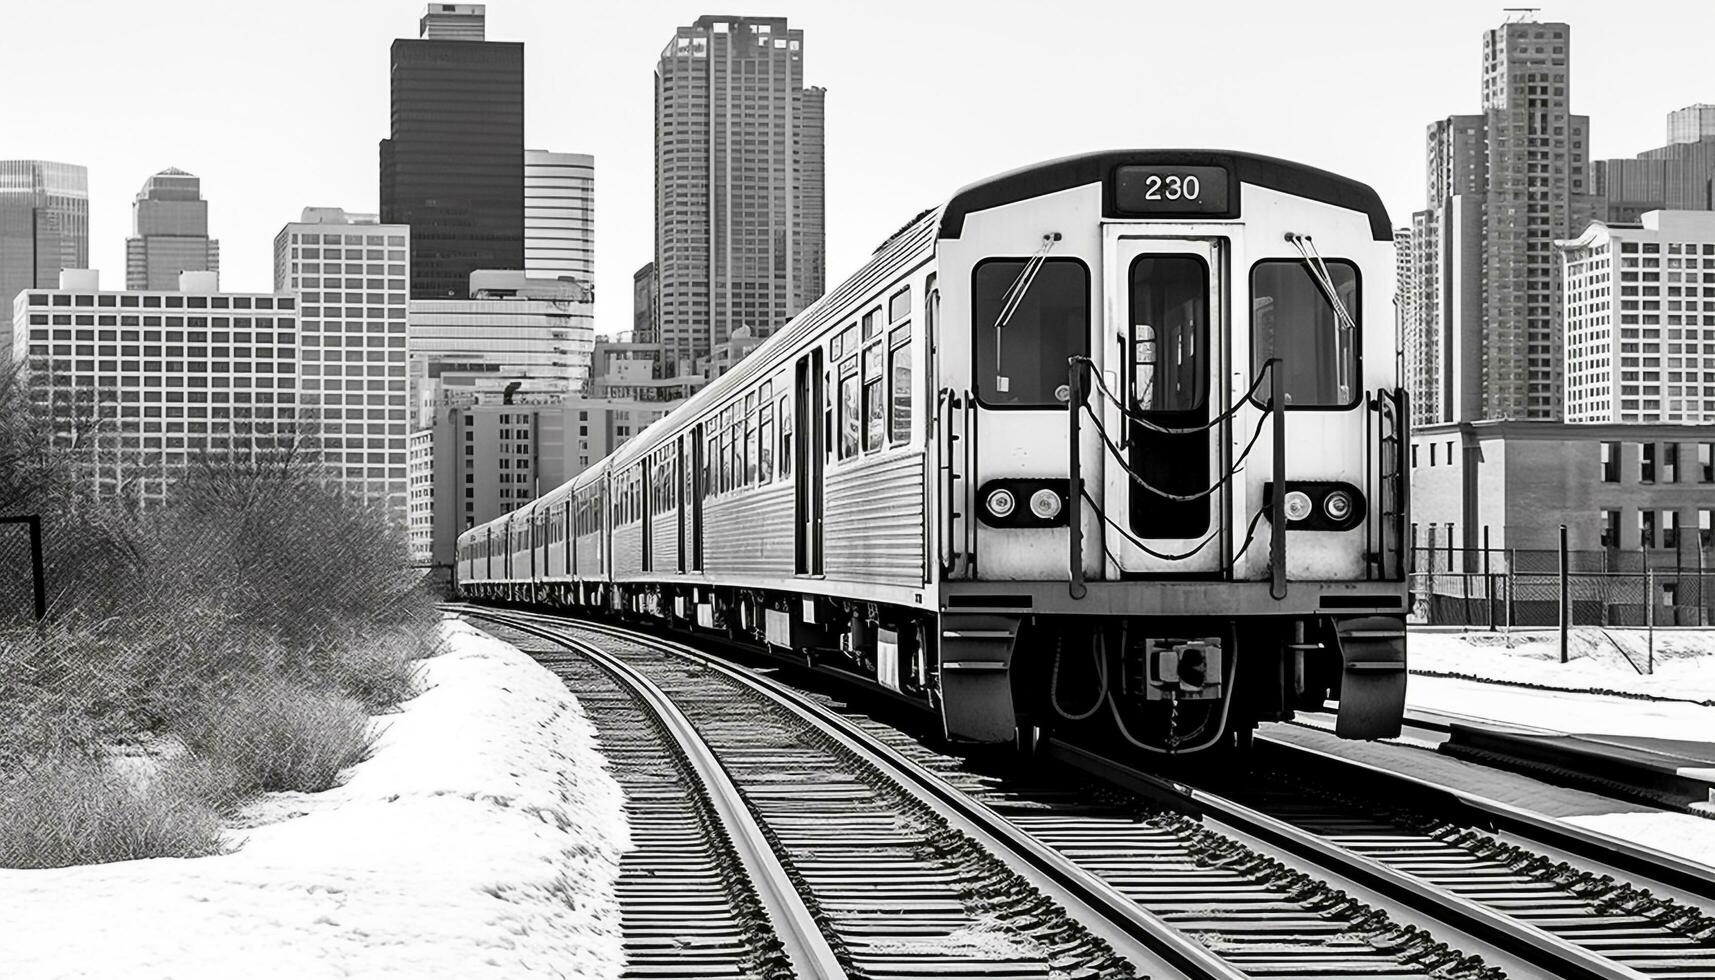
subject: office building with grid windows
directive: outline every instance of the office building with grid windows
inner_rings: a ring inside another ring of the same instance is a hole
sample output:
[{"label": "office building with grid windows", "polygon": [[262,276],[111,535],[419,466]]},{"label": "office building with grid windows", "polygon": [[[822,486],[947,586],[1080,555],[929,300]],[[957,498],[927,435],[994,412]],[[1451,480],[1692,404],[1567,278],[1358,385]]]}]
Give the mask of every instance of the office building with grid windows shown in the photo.
[{"label": "office building with grid windows", "polygon": [[678,30],[661,53],[655,75],[656,149],[656,272],[659,283],[659,337],[669,374],[714,352],[739,326],[749,326],[757,337],[765,337],[821,295],[825,287],[823,123],[824,89],[804,86],[804,32],[789,28],[787,19],[706,16]]},{"label": "office building with grid windows", "polygon": [[299,221],[285,224],[274,240],[275,289],[300,296],[300,406],[319,427],[319,451],[327,479],[358,498],[384,505],[403,523],[407,507],[407,440],[409,424],[407,353],[411,228],[379,223],[375,215],[352,214],[337,208],[305,208]]},{"label": "office building with grid windows", "polygon": [[1566,422],[1715,423],[1715,211],[1652,211],[1636,225],[1595,222],[1578,238],[1557,242],[1565,261]]},{"label": "office building with grid windows", "polygon": [[1483,419],[1560,419],[1563,370],[1561,263],[1552,243],[1581,232],[1601,211],[1589,177],[1589,120],[1571,113],[1570,26],[1521,19],[1487,31],[1483,44],[1483,113],[1451,117],[1430,125],[1426,147],[1428,207],[1413,218],[1411,308],[1403,328],[1415,421],[1420,424]]},{"label": "office building with grid windows", "polygon": [[164,500],[177,475],[202,461],[299,445],[309,436],[297,413],[298,323],[297,298],[288,294],[218,293],[213,272],[183,273],[177,290],[101,291],[95,270],[66,270],[56,290],[25,290],[14,305],[13,357],[23,368],[32,398],[60,447],[77,449],[74,458],[100,494],[152,504]]}]

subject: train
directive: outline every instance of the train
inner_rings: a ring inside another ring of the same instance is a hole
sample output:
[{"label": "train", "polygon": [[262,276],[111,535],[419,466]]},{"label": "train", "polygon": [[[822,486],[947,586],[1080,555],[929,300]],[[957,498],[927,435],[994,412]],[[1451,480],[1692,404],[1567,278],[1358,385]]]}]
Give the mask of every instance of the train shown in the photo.
[{"label": "train", "polygon": [[1030,745],[1048,733],[1155,758],[1246,748],[1258,724],[1333,706],[1336,735],[1367,740],[1399,734],[1406,685],[1408,414],[1394,341],[1392,225],[1369,186],[1320,169],[1242,151],[1146,149],[1096,152],[1028,166],[968,185],[891,236],[858,271],[792,318],[730,370],[571,481],[457,538],[455,586],[466,600],[648,619],[669,630],[713,632],[933,711],[949,741]]}]

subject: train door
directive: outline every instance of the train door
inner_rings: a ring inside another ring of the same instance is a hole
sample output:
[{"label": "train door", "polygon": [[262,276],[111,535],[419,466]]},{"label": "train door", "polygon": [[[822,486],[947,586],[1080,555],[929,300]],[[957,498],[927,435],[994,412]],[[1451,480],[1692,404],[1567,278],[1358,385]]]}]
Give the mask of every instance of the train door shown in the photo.
[{"label": "train door", "polygon": [[1225,425],[1208,425],[1225,408],[1226,306],[1226,239],[1137,237],[1125,234],[1125,228],[1108,227],[1104,244],[1104,290],[1110,349],[1121,356],[1116,372],[1123,407],[1103,399],[1103,427],[1118,440],[1122,466],[1108,465],[1105,491],[1106,549],[1125,572],[1186,574],[1220,572],[1228,549],[1226,487],[1210,492],[1225,471]]},{"label": "train door", "polygon": [[824,385],[824,354],[818,347],[800,358],[796,367],[794,398],[796,414],[794,427],[798,435],[794,445],[796,574],[819,575],[823,573],[823,480],[825,431],[820,417]]}]

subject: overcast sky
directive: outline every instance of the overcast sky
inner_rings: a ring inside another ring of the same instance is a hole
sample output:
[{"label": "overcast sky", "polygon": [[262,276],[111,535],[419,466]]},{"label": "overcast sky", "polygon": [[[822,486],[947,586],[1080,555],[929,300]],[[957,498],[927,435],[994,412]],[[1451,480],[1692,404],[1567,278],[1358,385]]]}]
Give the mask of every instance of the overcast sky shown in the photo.
[{"label": "overcast sky", "polygon": [[[652,68],[675,27],[705,13],[785,16],[805,33],[806,81],[827,88],[827,265],[831,287],[906,219],[969,181],[1029,162],[1092,149],[1123,147],[1218,147],[1266,153],[1320,166],[1375,185],[1398,226],[1422,201],[1424,125],[1439,117],[1479,109],[1482,33],[1506,17],[1500,5],[1453,0],[1434,2],[1079,2],[1031,0],[780,0],[763,5],[591,0],[490,0],[488,38],[526,41],[526,142],[532,148],[593,153],[596,159],[597,330],[606,333],[630,328],[630,274],[653,256]],[[173,165],[200,175],[221,249],[223,289],[271,289],[271,238],[307,204],[378,211],[377,143],[388,131],[388,48],[393,38],[417,36],[418,0],[0,0],[0,158],[45,158],[87,165],[91,183],[91,258],[109,289],[122,286],[131,199],[149,174]],[[1594,157],[1627,156],[1661,144],[1668,110],[1715,99],[1715,2],[1581,2],[1546,6],[1537,17],[1572,24],[1573,112],[1591,116]]]}]

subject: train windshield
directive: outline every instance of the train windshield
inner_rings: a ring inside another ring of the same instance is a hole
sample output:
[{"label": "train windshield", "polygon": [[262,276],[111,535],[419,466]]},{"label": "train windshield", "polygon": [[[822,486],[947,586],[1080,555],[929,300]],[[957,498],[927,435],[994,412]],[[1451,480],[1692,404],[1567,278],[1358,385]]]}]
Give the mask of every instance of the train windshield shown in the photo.
[{"label": "train windshield", "polygon": [[1065,405],[1069,356],[1086,354],[1090,315],[1089,269],[1077,259],[1046,259],[1024,286],[1025,291],[1004,326],[997,326],[1012,289],[1029,263],[1023,259],[994,259],[979,264],[973,276],[972,311],[975,356],[974,373],[979,401],[990,407],[1059,407]]},{"label": "train windshield", "polygon": [[[1286,403],[1290,408],[1346,408],[1357,404],[1358,350],[1358,276],[1355,266],[1344,260],[1328,260],[1324,265],[1340,303],[1355,318],[1350,326],[1342,324],[1340,315],[1307,261],[1282,259],[1260,261],[1252,271],[1252,362],[1258,371],[1268,357],[1281,357]],[[1267,401],[1267,386],[1257,395],[1258,402]]]}]

